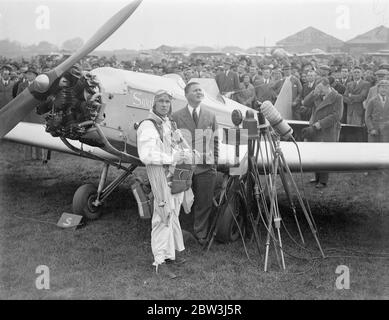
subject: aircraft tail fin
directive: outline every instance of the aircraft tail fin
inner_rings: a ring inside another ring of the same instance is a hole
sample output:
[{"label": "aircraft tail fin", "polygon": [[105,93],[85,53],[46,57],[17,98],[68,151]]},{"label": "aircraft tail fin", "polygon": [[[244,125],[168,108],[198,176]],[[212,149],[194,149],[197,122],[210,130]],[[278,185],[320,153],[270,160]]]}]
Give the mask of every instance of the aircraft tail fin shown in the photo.
[{"label": "aircraft tail fin", "polygon": [[280,113],[283,119],[288,120],[292,120],[292,85],[291,81],[289,77],[287,77],[284,82],[274,106]]}]

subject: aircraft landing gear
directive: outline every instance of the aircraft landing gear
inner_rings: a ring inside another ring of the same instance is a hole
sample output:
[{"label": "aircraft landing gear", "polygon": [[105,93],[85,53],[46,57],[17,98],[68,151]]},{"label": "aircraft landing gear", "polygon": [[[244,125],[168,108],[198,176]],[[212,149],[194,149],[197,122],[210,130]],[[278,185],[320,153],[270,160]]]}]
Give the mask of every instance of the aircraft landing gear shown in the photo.
[{"label": "aircraft landing gear", "polygon": [[101,216],[102,210],[102,206],[107,198],[126,178],[132,174],[136,167],[135,165],[130,165],[128,168],[120,166],[120,169],[122,169],[125,171],[120,175],[106,187],[104,187],[106,182],[108,172],[109,164],[105,163],[103,169],[98,188],[97,188],[92,184],[85,184],[78,188],[74,195],[73,200],[73,213],[76,214],[81,215],[89,220],[97,220]]},{"label": "aircraft landing gear", "polygon": [[79,187],[75,193],[73,199],[73,213],[83,216],[89,220],[97,220],[101,215],[102,208],[101,205],[95,205],[97,197],[97,191],[96,187],[92,184],[86,184]]}]

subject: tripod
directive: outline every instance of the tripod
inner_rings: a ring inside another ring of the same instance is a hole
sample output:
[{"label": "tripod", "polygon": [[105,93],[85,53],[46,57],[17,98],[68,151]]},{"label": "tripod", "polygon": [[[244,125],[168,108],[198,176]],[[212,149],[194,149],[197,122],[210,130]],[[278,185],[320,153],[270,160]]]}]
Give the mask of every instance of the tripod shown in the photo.
[{"label": "tripod", "polygon": [[[275,242],[274,233],[272,225],[274,221],[274,226],[277,231],[278,243],[277,247],[281,256],[282,268],[285,269],[285,263],[280,229],[281,221],[282,220],[278,205],[277,192],[277,177],[279,174],[284,189],[293,212],[293,214],[302,243],[305,244],[296,212],[296,207],[293,201],[289,184],[290,182],[297,196],[298,201],[311,231],[314,237],[323,258],[325,257],[323,250],[322,250],[317,231],[313,218],[305,205],[296,183],[293,178],[291,171],[282,152],[280,145],[280,136],[275,133],[270,131],[269,127],[264,125],[260,130],[258,145],[259,148],[261,148],[260,142],[263,137],[267,154],[270,151],[272,161],[270,161],[268,154],[266,160],[270,171],[268,175],[264,165],[265,176],[268,184],[270,203],[270,208],[267,217],[267,232],[265,258],[264,271],[267,271],[270,241],[271,237]],[[262,162],[264,163],[263,153],[261,149]],[[258,171],[256,171],[257,176],[258,178]]]}]

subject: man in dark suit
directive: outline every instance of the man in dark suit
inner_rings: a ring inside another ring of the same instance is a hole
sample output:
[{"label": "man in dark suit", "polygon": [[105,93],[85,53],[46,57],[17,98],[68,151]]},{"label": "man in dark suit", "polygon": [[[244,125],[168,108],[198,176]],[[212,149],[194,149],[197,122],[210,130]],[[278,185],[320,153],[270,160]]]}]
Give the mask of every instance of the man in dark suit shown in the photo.
[{"label": "man in dark suit", "polygon": [[[321,78],[316,87],[304,100],[304,106],[312,109],[312,115],[310,119],[310,126],[303,129],[303,137],[310,141],[321,142],[338,142],[341,126],[340,121],[343,108],[343,103],[342,96],[335,91],[330,85],[328,78]],[[312,183],[316,183],[316,188],[321,188],[326,187],[329,177],[329,172],[319,172],[315,174],[315,179],[310,180]]]},{"label": "man in dark suit", "polygon": [[262,70],[262,75],[263,79],[258,83],[255,86],[255,92],[256,98],[258,101],[262,103],[267,100],[271,101],[274,104],[276,100],[277,96],[277,94],[274,89],[273,86],[274,82],[271,78],[271,68],[267,66],[264,66]]},{"label": "man in dark suit", "polygon": [[13,96],[12,91],[14,86],[14,82],[10,79],[10,76],[12,69],[10,66],[6,65],[1,68],[0,89],[0,109],[2,108],[10,102],[13,98]]},{"label": "man in dark suit", "polygon": [[204,95],[201,85],[195,82],[191,82],[185,88],[185,94],[188,104],[186,107],[174,113],[172,117],[188,143],[192,142],[192,147],[197,151],[200,156],[196,160],[196,168],[193,175],[192,188],[194,195],[194,203],[192,207],[192,212],[194,215],[194,234],[200,244],[206,244],[209,227],[209,220],[212,209],[215,184],[216,182],[216,166],[218,155],[218,141],[216,133],[217,127],[216,116],[201,105]]},{"label": "man in dark suit", "polygon": [[233,93],[234,93],[240,90],[240,85],[239,78],[237,73],[231,69],[231,64],[227,62],[225,62],[224,67],[225,65],[224,70],[219,71],[219,72],[215,77],[216,82],[218,86],[219,90],[222,95],[226,95],[228,97],[232,97]]},{"label": "man in dark suit", "polygon": [[382,80],[377,84],[378,90],[377,94],[373,98],[368,101],[365,118],[366,125],[368,132],[368,142],[389,142],[389,80]]},{"label": "man in dark suit", "polygon": [[[317,82],[317,78],[316,80],[317,75],[315,71],[311,70],[307,74],[306,82],[302,85],[302,92],[301,96],[302,100],[302,107],[304,104],[304,99],[315,89]],[[301,120],[308,121],[310,120],[312,110],[311,108],[307,108],[301,107],[300,110],[300,114]]]},{"label": "man in dark suit", "polygon": [[355,67],[353,71],[353,81],[348,83],[345,92],[343,96],[344,100],[347,104],[347,124],[357,125],[362,126],[364,122],[364,113],[363,102],[367,97],[370,86],[369,82],[365,81],[361,78],[362,73],[360,67]]},{"label": "man in dark suit", "polygon": [[378,83],[382,80],[389,80],[389,71],[388,71],[384,69],[381,69],[376,72],[375,73],[376,78],[377,80],[377,84],[369,89],[368,95],[364,103],[365,108],[365,110],[370,100],[377,96],[378,92]]},{"label": "man in dark suit", "polygon": [[[340,79],[336,81],[336,86],[333,87],[336,89],[339,94],[344,95],[348,83],[352,82],[352,78],[349,75],[349,69],[345,66],[341,68],[340,77]],[[347,123],[347,104],[344,100],[343,107],[343,114],[342,116],[341,123]]]},{"label": "man in dark suit", "polygon": [[302,85],[299,79],[293,75],[291,73],[291,64],[287,64],[282,67],[284,77],[282,81],[282,86],[286,78],[290,78],[290,79],[292,86],[292,115],[293,119],[291,120],[301,120],[300,113],[299,114],[300,108],[301,97],[302,91]]}]

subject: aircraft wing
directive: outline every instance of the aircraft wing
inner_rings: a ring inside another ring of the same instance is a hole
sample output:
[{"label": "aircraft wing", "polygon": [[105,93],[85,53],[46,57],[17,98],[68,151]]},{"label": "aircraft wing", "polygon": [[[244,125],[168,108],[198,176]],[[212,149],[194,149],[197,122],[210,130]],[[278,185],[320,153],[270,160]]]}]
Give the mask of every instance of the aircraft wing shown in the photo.
[{"label": "aircraft wing", "polygon": [[[77,153],[69,149],[59,138],[53,137],[45,131],[45,125],[43,124],[29,123],[25,122],[21,122],[15,126],[3,139],[12,142],[34,146],[65,153],[76,155],[78,155]],[[93,155],[96,155],[103,158],[108,160],[117,161],[118,159],[114,156],[104,151],[99,148],[83,144],[78,141],[73,141],[72,139],[71,143],[74,147],[79,148],[83,147],[83,150]]]},{"label": "aircraft wing", "polygon": [[[389,168],[389,147],[384,143],[328,143],[306,142],[298,142],[297,144],[300,150],[301,158],[301,165],[304,172],[325,171],[357,171],[376,170]],[[45,125],[39,124],[21,122],[2,139],[9,141],[48,149],[69,154],[78,155],[77,153],[69,149],[59,138],[53,137],[49,134],[45,132]],[[281,149],[291,170],[296,172],[300,170],[300,161],[296,146],[290,142],[280,142]],[[236,165],[235,154],[235,146],[221,143],[219,153],[219,162],[231,166]],[[70,143],[77,148],[81,148],[92,155],[96,155],[106,160],[117,161],[116,157],[96,147],[89,146],[73,140]],[[241,144],[240,149],[240,161],[242,161],[247,151],[247,146]],[[262,141],[261,146],[262,153],[266,158],[266,146]],[[262,160],[259,154],[258,161],[259,168],[262,168]],[[269,144],[267,145],[268,153],[270,154]]]},{"label": "aircraft wing", "polygon": [[[304,172],[329,171],[336,171],[340,172],[351,171],[361,171],[389,169],[389,149],[386,143],[342,143],[336,142],[332,143],[328,142],[298,142],[297,145],[299,149],[301,157],[301,166],[298,152],[295,144],[291,142],[280,142],[281,150],[291,170],[298,173],[301,167]],[[219,162],[232,166],[237,164],[237,160],[235,160],[235,147],[232,145],[221,144],[219,152]],[[263,167],[262,162],[267,163],[266,156],[266,149],[271,162],[272,156],[269,144],[262,142],[261,147],[263,158],[259,152],[258,161],[259,171]],[[243,159],[247,151],[247,146],[240,146],[240,163],[244,163]]]}]

